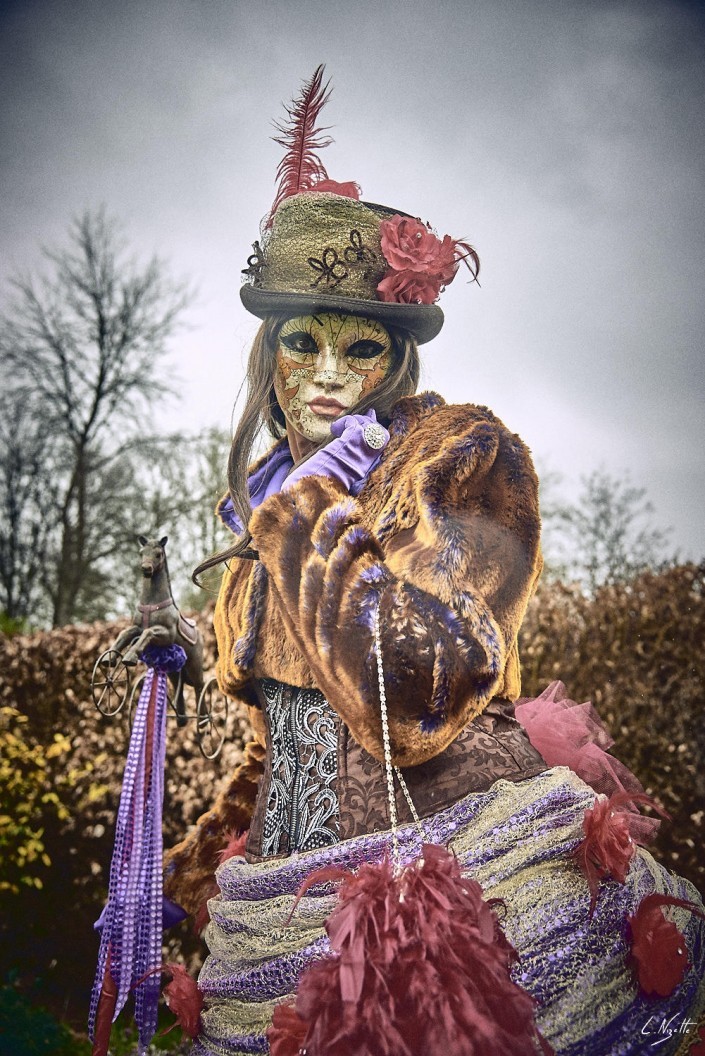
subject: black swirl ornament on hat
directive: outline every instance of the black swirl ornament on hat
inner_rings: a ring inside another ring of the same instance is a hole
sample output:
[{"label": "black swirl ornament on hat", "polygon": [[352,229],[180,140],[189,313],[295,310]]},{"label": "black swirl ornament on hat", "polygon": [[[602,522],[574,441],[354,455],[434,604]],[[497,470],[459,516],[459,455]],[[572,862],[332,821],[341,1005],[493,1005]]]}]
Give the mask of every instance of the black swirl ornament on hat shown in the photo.
[{"label": "black swirl ornament on hat", "polygon": [[324,84],[322,64],[287,111],[287,120],[275,126],[280,134],[273,138],[287,151],[277,170],[278,187],[273,206],[263,224],[262,238],[253,244],[253,251],[243,272],[246,282],[240,290],[244,308],[261,319],[274,315],[334,311],[375,317],[385,324],[404,328],[421,344],[436,336],[443,325],[443,312],[436,302],[443,289],[453,280],[461,263],[465,263],[476,281],[479,270],[477,252],[466,242],[436,235],[428,224],[398,210],[360,200],[360,187],[354,182],[340,183],[330,180],[317,152],[333,142],[316,123],[330,94],[329,81]]}]

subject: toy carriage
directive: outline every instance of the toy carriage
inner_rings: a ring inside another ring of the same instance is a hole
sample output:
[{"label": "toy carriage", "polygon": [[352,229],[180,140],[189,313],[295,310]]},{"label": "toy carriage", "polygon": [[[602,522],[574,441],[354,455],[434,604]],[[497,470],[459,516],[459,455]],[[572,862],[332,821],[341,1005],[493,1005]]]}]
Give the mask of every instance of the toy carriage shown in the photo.
[{"label": "toy carriage", "polygon": [[[141,573],[143,577],[143,589],[133,622],[95,662],[90,683],[93,699],[98,710],[107,717],[115,717],[125,709],[131,726],[147,670],[135,675],[136,666],[145,650],[151,646],[179,645],[184,649],[187,659],[183,667],[169,676],[168,714],[182,727],[195,720],[198,747],[205,758],[214,760],[220,752],[226,736],[229,709],[228,698],[221,692],[215,675],[203,673],[203,643],[196,624],[181,613],[172,596],[165,551],[167,537],[158,540],[139,536]],[[194,701],[189,701],[185,692],[188,686]]]}]

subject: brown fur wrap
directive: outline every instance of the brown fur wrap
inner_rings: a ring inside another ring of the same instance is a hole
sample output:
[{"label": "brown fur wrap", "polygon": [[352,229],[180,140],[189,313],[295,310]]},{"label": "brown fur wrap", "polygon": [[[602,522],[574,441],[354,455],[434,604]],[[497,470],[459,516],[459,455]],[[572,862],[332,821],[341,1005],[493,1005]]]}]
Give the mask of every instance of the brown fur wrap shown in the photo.
[{"label": "brown fur wrap", "polygon": [[[383,754],[372,619],[379,604],[393,763],[404,768],[420,764],[442,752],[495,695],[514,700],[521,694],[516,636],[541,569],[538,485],[528,449],[486,407],[447,404],[432,392],[398,401],[390,423],[390,442],[358,497],[353,499],[337,481],[318,476],[304,477],[287,492],[272,495],[253,512],[250,528],[260,561],[238,560],[224,574],[214,617],[219,650],[218,678],[226,694],[252,705],[252,678],[269,677],[289,684],[320,689],[359,743],[379,760]],[[241,796],[236,778],[203,822],[212,828]],[[196,834],[172,852],[171,863],[185,865],[192,853],[202,860],[203,841]],[[185,906],[174,885],[168,883],[168,895]]]},{"label": "brown fur wrap", "polygon": [[261,562],[240,561],[224,575],[215,614],[219,653],[218,675],[224,691],[237,697],[252,678],[267,676],[289,684],[319,687],[360,744],[377,758],[383,757],[372,631],[373,608],[381,604],[382,642],[394,763],[402,767],[421,763],[442,751],[495,694],[514,700],[521,692],[516,637],[540,571],[538,485],[527,447],[484,407],[445,405],[439,396],[429,393],[399,401],[392,414],[390,442],[359,496],[352,499],[337,481],[317,476],[303,478],[292,489],[269,497],[253,514],[250,527]]}]

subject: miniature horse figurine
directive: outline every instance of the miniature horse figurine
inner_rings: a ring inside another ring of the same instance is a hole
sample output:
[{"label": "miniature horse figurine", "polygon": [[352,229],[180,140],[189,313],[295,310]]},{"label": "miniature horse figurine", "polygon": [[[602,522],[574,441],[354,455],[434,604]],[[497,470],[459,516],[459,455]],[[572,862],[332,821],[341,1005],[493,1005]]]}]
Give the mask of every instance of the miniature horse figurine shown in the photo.
[{"label": "miniature horse figurine", "polygon": [[[195,622],[182,615],[173,599],[165,552],[167,536],[159,540],[138,536],[143,582],[140,601],[137,608],[133,625],[122,632],[111,647],[120,653],[126,646],[131,645],[123,657],[123,663],[128,666],[134,665],[143,651],[150,645],[163,646],[178,644],[186,651],[187,659],[182,671],[181,686],[174,701],[178,725],[183,726],[187,722],[182,688],[186,684],[193,686],[198,700],[203,687],[203,642]],[[179,672],[169,675],[176,689],[179,684]]]}]

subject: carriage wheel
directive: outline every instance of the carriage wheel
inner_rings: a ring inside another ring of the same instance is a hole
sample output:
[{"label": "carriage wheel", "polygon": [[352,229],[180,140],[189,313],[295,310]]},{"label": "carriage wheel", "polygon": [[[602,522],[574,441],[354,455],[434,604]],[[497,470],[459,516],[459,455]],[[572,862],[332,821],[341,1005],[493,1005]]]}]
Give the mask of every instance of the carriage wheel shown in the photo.
[{"label": "carriage wheel", "polygon": [[205,685],[198,700],[197,711],[197,738],[199,749],[205,758],[211,760],[216,758],[221,750],[225,737],[228,714],[228,698],[220,691],[216,677],[212,676]]},{"label": "carriage wheel", "polygon": [[129,698],[128,707],[128,720],[129,730],[133,727],[137,704],[146,678],[146,671],[143,671],[135,681],[132,687]]},{"label": "carriage wheel", "polygon": [[91,688],[94,704],[103,715],[110,717],[116,715],[121,709],[128,695],[130,687],[130,673],[123,661],[122,655],[118,650],[108,649],[100,655],[94,666],[91,681]]},{"label": "carriage wheel", "polygon": [[[137,704],[148,672],[144,670],[134,683],[130,693],[128,708],[128,721],[130,730],[132,729],[136,712]],[[170,718],[170,712],[175,710],[173,690],[172,683],[167,679],[167,718]]]}]

